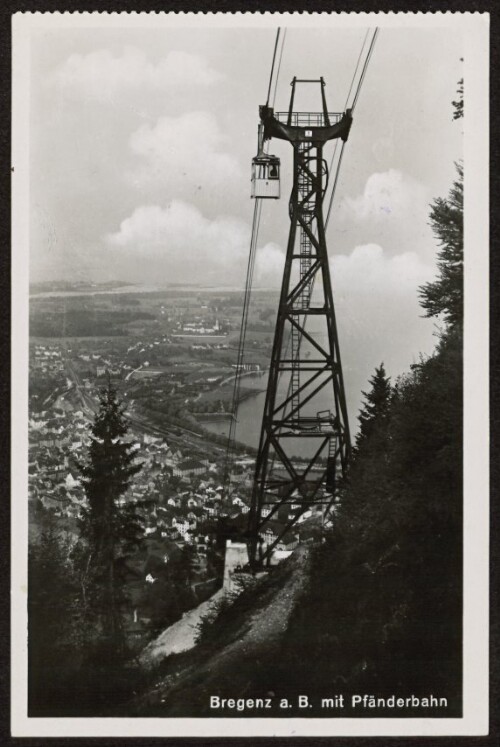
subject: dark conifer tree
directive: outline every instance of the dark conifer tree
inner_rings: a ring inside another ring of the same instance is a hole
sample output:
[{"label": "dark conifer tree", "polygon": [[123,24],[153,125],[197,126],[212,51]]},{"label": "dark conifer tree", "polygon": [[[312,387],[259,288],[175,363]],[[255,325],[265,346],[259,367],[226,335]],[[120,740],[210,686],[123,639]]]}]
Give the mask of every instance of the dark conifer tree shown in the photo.
[{"label": "dark conifer tree", "polygon": [[420,303],[427,317],[442,315],[449,329],[453,328],[462,323],[463,311],[463,168],[461,164],[456,164],[458,176],[451,189],[448,198],[438,198],[431,204],[430,221],[434,234],[440,245],[437,255],[438,273],[437,279],[421,286],[419,290]]},{"label": "dark conifer tree", "polygon": [[108,379],[108,387],[99,394],[99,406],[91,432],[91,440],[87,462],[81,465],[82,480],[88,503],[82,522],[82,534],[88,545],[87,557],[83,564],[85,569],[82,579],[85,601],[97,619],[103,645],[111,657],[124,648],[120,620],[120,585],[116,575],[117,560],[139,543],[142,533],[142,526],[134,506],[120,500],[124,495],[133,476],[141,470],[141,464],[136,463],[136,451],[127,439],[128,424],[124,414],[124,405],[119,401],[116,391]]},{"label": "dark conifer tree", "polygon": [[78,604],[78,582],[71,559],[71,548],[51,523],[36,542],[30,543],[28,558],[28,679],[30,716],[42,716],[62,705],[64,698],[68,699],[68,685],[77,675],[81,650]]},{"label": "dark conifer tree", "polygon": [[[428,317],[443,315],[449,331],[462,326],[463,312],[463,164],[456,163],[458,178],[454,183],[447,199],[439,198],[432,203],[430,217],[432,230],[441,247],[438,252],[438,279],[426,284],[419,289],[420,303]],[[464,118],[464,82],[461,78],[457,87],[458,99],[452,102],[454,120]]]},{"label": "dark conifer tree", "polygon": [[393,391],[390,382],[390,378],[386,374],[383,361],[370,379],[371,389],[367,392],[362,392],[365,400],[358,418],[360,424],[360,428],[356,440],[356,451],[359,452],[360,447],[369,438],[373,431],[376,424],[381,424],[387,420],[389,412],[392,393]]}]

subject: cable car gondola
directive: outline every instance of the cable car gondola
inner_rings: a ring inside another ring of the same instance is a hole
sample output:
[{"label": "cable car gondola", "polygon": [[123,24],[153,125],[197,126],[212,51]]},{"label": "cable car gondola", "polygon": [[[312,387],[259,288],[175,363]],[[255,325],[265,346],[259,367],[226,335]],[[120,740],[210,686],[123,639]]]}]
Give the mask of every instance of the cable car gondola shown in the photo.
[{"label": "cable car gondola", "polygon": [[276,199],[280,198],[280,159],[276,156],[264,153],[264,132],[262,122],[258,129],[258,154],[252,159],[251,194],[251,198],[269,198]]},{"label": "cable car gondola", "polygon": [[277,156],[264,154],[260,154],[252,159],[252,183],[251,198],[271,198],[276,199],[280,198],[280,160]]}]

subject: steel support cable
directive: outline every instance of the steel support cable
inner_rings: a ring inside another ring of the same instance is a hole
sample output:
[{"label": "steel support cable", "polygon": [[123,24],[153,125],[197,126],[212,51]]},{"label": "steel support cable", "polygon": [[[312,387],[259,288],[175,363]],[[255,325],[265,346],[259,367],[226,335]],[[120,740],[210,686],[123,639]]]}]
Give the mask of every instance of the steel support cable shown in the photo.
[{"label": "steel support cable", "polygon": [[325,232],[327,228],[329,221],[332,208],[337,185],[344,151],[345,147],[345,141],[343,141],[340,151],[334,178],[332,186],[332,190],[330,196],[328,208],[325,220]]},{"label": "steel support cable", "polygon": [[225,482],[228,482],[232,473],[232,460],[231,456],[233,451],[236,427],[236,415],[238,404],[247,328],[248,320],[248,316],[255,263],[258,233],[260,224],[261,208],[262,207],[261,200],[257,198],[255,202],[249,255],[244,295],[244,299],[239,341],[231,410],[231,419],[226,452],[226,457]]},{"label": "steel support cable", "polygon": [[357,102],[366,73],[373,51],[376,40],[380,29],[376,27],[373,35],[365,62],[358,85],[356,93],[351,109],[354,110]]},{"label": "steel support cable", "polygon": [[370,31],[370,29],[367,29],[357,61],[354,73],[351,82],[350,88],[346,98],[346,102],[344,108],[344,112],[348,106],[348,102],[353,88],[356,77],[361,61],[363,53]]},{"label": "steel support cable", "polygon": [[[371,29],[367,29],[363,41],[357,60],[354,72],[352,77],[350,87],[346,99],[344,107],[344,111],[346,111],[348,107],[348,103],[362,58],[365,46]],[[333,152],[330,163],[329,172],[332,173],[338,146],[338,140],[336,138]],[[329,201],[328,215],[330,214],[331,206],[333,201],[331,197]],[[337,173],[333,183],[334,187],[336,184],[338,174]],[[328,217],[325,226],[326,227],[328,221]]]},{"label": "steel support cable", "polygon": [[236,385],[236,400],[235,404],[236,406],[240,387],[240,374],[245,352],[246,334],[247,329],[253,279],[257,250],[257,244],[260,224],[262,205],[262,201],[258,198],[255,211],[256,215],[252,233],[252,241],[250,250],[249,267],[245,296],[244,317],[242,320],[240,360],[240,365],[237,370],[237,376],[235,380]]},{"label": "steel support cable", "polygon": [[[379,31],[377,26],[373,33],[359,80],[351,107],[351,111],[354,111],[368,67]],[[339,177],[343,154],[345,146],[345,142],[343,140],[336,168],[325,221],[325,231],[328,225],[332,209],[334,199]],[[347,110],[349,101],[357,71],[362,57],[362,53],[365,46],[368,33],[367,31],[361,50],[346,101],[345,109]],[[330,167],[332,167],[337,149],[338,141],[337,139]]]},{"label": "steel support cable", "polygon": [[[363,41],[362,46],[360,50],[354,72],[352,77],[350,86],[349,91],[347,95],[346,100],[344,107],[344,111],[347,111],[348,103],[352,90],[361,61],[363,53],[370,30],[367,28]],[[334,148],[329,167],[329,172],[332,173],[333,171],[333,166],[338,146],[338,140],[336,138]]]},{"label": "steel support cable", "polygon": [[272,105],[274,109],[277,92],[278,82],[282,60],[287,30],[288,29],[284,28],[282,38],[281,48],[279,58],[277,71],[275,83]]},{"label": "steel support cable", "polygon": [[[260,200],[257,199],[254,206],[254,212],[252,225],[251,240],[247,268],[243,307],[238,346],[237,359],[233,389],[232,412],[234,416],[234,405],[238,395],[239,381],[239,372],[243,357],[244,343],[246,332],[248,314],[249,298],[249,286],[253,275],[254,257],[254,240],[260,207]],[[230,427],[230,440],[234,429],[233,424],[234,420],[232,419]]]},{"label": "steel support cable", "polygon": [[[236,415],[239,397],[247,327],[254,268],[262,205],[260,199],[256,199],[253,218],[251,240],[248,264],[241,326],[233,393],[231,412],[231,419],[226,452],[226,466],[224,478],[224,482],[229,482],[232,472],[232,462],[231,455],[234,445],[237,419]],[[281,29],[278,26],[275,42],[266,105],[269,104],[275,64]],[[273,105],[275,100],[286,34],[286,28],[282,40],[274,86]]]},{"label": "steel support cable", "polygon": [[276,57],[278,45],[280,34],[281,29],[278,26],[276,37],[273,56],[270,76],[266,104],[267,107],[269,104],[273,76]]},{"label": "steel support cable", "polygon": [[242,321],[238,354],[238,362],[235,380],[234,394],[237,401],[232,403],[236,407],[239,391],[241,366],[244,358],[245,346],[248,317],[256,256],[257,242],[260,223],[262,204],[261,200],[257,198],[254,210],[254,216],[252,230],[252,235],[247,273]]},{"label": "steel support cable", "polygon": [[[288,29],[284,28],[280,52],[276,77],[272,104],[274,109],[277,92],[279,76],[280,73],[282,60],[286,37],[287,30]],[[287,355],[291,338],[289,337],[286,343],[285,355]],[[280,381],[282,376],[282,371],[279,372],[278,379],[278,385]],[[269,141],[265,145],[266,153],[269,145]],[[271,471],[274,465],[274,457],[271,463]],[[288,389],[288,395],[290,391],[291,380]]]}]

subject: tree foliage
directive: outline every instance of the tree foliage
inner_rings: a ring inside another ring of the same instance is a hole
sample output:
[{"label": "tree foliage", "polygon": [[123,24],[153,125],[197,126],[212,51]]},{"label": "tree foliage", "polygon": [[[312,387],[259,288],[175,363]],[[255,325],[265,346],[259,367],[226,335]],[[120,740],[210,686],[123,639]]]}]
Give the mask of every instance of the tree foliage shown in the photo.
[{"label": "tree foliage", "polygon": [[85,512],[84,532],[96,554],[104,552],[111,542],[127,548],[137,540],[140,530],[140,524],[130,504],[119,505],[119,500],[125,493],[130,484],[132,477],[140,471],[141,465],[137,463],[135,449],[125,438],[128,432],[128,424],[124,416],[124,406],[118,399],[116,391],[109,382],[107,388],[99,393],[99,406],[91,432],[91,440],[87,462],[81,466],[82,481],[89,506]]},{"label": "tree foliage", "polygon": [[356,450],[359,451],[363,444],[370,436],[376,427],[382,424],[388,417],[392,391],[389,377],[387,377],[383,362],[381,363],[370,380],[371,388],[369,392],[362,392],[365,401],[358,417],[360,426],[356,440]]},{"label": "tree foliage", "polygon": [[83,652],[83,638],[84,628],[81,623],[79,588],[78,578],[72,558],[72,548],[68,542],[63,540],[52,525],[41,533],[39,540],[30,544],[28,558],[28,663],[29,709],[31,715],[39,715],[49,706],[54,707],[68,694],[68,685],[77,678]]},{"label": "tree foliage", "polygon": [[448,327],[453,327],[461,324],[463,315],[463,168],[461,164],[456,164],[458,176],[451,189],[448,198],[438,198],[431,204],[430,223],[434,234],[439,243],[439,249],[437,254],[438,276],[436,280],[424,284],[419,290],[420,302],[426,317],[442,316]]},{"label": "tree foliage", "polygon": [[101,660],[105,655],[112,658],[123,653],[125,644],[122,632],[120,607],[123,602],[122,586],[116,572],[118,560],[137,546],[143,535],[140,518],[133,504],[122,500],[132,478],[142,467],[136,460],[136,452],[132,444],[126,440],[128,424],[124,415],[124,406],[119,400],[116,391],[109,380],[107,388],[100,393],[99,406],[91,432],[91,440],[87,461],[80,465],[82,480],[88,504],[81,524],[82,536],[87,550],[80,554],[83,603],[88,615],[89,622],[97,631],[95,651]]}]

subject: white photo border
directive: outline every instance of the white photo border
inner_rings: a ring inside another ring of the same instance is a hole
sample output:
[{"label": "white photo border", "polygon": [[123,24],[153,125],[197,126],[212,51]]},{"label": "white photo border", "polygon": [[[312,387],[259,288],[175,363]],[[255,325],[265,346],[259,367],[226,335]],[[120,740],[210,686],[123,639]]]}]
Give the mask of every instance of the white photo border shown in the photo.
[{"label": "white photo border", "polygon": [[[13,737],[243,737],[288,736],[304,737],[447,736],[479,736],[488,734],[489,498],[489,370],[488,215],[489,131],[489,14],[485,13],[161,13],[17,13],[13,16],[12,225],[12,521],[12,584],[11,731]],[[330,719],[268,718],[30,718],[27,714],[27,677],[28,413],[29,221],[29,126],[30,34],[42,28],[148,27],[197,25],[205,27],[316,27],[318,23],[341,27],[363,26],[396,27],[441,26],[462,33],[464,42],[464,78],[466,82],[466,116],[464,120],[465,265],[464,372],[464,434],[475,434],[464,441],[464,569],[463,718],[336,718]]]}]

